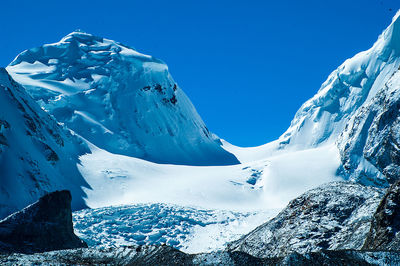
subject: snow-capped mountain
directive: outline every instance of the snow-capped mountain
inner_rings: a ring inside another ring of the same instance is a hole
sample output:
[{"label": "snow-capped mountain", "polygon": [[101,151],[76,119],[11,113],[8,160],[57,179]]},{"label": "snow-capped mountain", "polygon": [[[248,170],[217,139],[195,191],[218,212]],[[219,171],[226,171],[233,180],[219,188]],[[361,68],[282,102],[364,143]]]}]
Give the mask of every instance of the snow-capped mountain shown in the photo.
[{"label": "snow-capped mountain", "polygon": [[389,26],[379,37],[373,47],[347,60],[336,70],[331,74],[316,95],[304,104],[297,113],[289,129],[280,139],[280,146],[300,146],[311,147],[331,142],[336,142],[339,149],[343,166],[343,175],[361,183],[381,186],[385,186],[397,179],[400,173],[399,162],[400,155],[399,150],[400,137],[399,133],[400,79],[400,12],[398,12]]},{"label": "snow-capped mountain", "polygon": [[297,112],[288,129],[278,140],[259,147],[245,149],[232,146],[228,143],[224,143],[225,148],[235,154],[240,161],[254,160],[268,157],[294,150],[302,150],[331,145],[336,146],[341,159],[341,165],[338,172],[342,177],[365,184],[380,186],[385,186],[397,179],[400,173],[400,137],[399,133],[400,83],[400,12],[398,12],[389,26],[379,37],[373,46],[369,50],[362,52],[347,60],[329,75],[328,79],[323,83],[317,94],[303,104]]},{"label": "snow-capped mountain", "polygon": [[[176,241],[172,238],[190,235],[196,240],[195,226],[208,222],[217,226],[235,211],[235,219],[245,221],[243,214],[250,211],[258,218],[272,209],[279,209],[306,191],[324,183],[342,178],[361,183],[333,183],[308,192],[293,201],[281,214],[248,236],[236,249],[259,255],[275,248],[258,250],[260,242],[276,247],[274,255],[286,255],[291,249],[304,252],[324,248],[359,248],[366,235],[370,220],[382,194],[380,189],[363,185],[385,187],[400,175],[399,95],[400,77],[400,12],[391,24],[382,34],[372,48],[346,61],[330,75],[317,93],[300,108],[287,131],[276,141],[255,148],[240,148],[223,141],[208,131],[192,104],[172,78],[163,62],[137,52],[133,49],[113,41],[81,32],[72,32],[59,42],[28,50],[20,54],[7,68],[15,79],[23,84],[36,101],[59,121],[88,141],[92,153],[81,156],[78,170],[91,189],[86,189],[88,206],[99,209],[76,213],[76,223],[82,235],[93,243],[102,242],[105,246],[117,243],[158,244],[169,242],[181,248],[189,242]],[[192,219],[189,224],[182,224],[180,215],[169,224],[153,213],[167,216],[183,209]],[[208,247],[200,240],[196,251],[223,248],[223,243],[214,239]],[[162,227],[178,234],[164,238]],[[64,155],[75,159],[78,153],[65,151]],[[227,223],[223,230],[232,230],[231,235],[238,233]],[[135,225],[124,226],[127,220],[137,220]],[[140,213],[147,213],[150,219],[142,221]],[[66,176],[54,179],[54,184],[60,184]],[[129,231],[113,237],[117,229]],[[261,224],[261,219],[251,223],[252,228]],[[100,239],[93,232],[109,234]],[[346,239],[346,245],[338,244],[337,239]],[[90,225],[79,217],[89,218]],[[100,218],[105,213],[109,215],[109,219]],[[19,135],[27,130],[18,128]],[[42,169],[52,166],[43,163]],[[57,153],[53,145],[46,144]],[[208,211],[200,217],[202,210]]]},{"label": "snow-capped mountain", "polygon": [[36,200],[45,193],[62,188],[69,189],[73,195],[73,206],[75,210],[86,206],[83,199],[85,195],[81,186],[89,187],[79,172],[77,166],[79,162],[79,156],[89,151],[86,145],[75,136],[61,126],[44,111],[38,105],[27,93],[24,88],[14,81],[4,68],[0,68],[0,166],[1,171],[0,178],[0,218],[22,208]]},{"label": "snow-capped mountain", "polygon": [[288,130],[279,139],[281,146],[288,146],[313,147],[332,140],[335,141],[340,134],[344,129],[349,119],[362,107],[366,104],[370,103],[379,90],[383,89],[387,82],[398,69],[400,62],[399,56],[400,48],[400,23],[399,14],[397,14],[392,23],[382,34],[372,48],[366,51],[362,52],[347,60],[329,75],[328,79],[323,83],[317,94],[307,101],[297,112]]},{"label": "snow-capped mountain", "polygon": [[142,54],[120,43],[79,31],[75,31],[63,38],[60,42],[45,45],[22,52],[7,68],[15,80],[24,85],[35,100],[58,120],[78,134],[98,147],[114,153],[137,157],[159,163],[187,164],[192,165],[226,165],[239,163],[234,156],[222,148],[219,138],[209,131],[186,95],[171,77],[167,65],[154,57]]}]

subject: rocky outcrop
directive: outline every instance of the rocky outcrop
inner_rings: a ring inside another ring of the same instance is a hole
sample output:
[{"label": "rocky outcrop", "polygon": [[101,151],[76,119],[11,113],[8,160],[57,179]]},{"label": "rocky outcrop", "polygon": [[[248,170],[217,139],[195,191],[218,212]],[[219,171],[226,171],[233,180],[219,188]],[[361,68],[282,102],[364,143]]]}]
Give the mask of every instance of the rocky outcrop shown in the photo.
[{"label": "rocky outcrop", "polygon": [[379,205],[372,219],[370,231],[364,244],[363,249],[372,250],[400,250],[400,237],[399,233],[400,229],[400,180],[390,187]]},{"label": "rocky outcrop", "polygon": [[366,187],[356,183],[344,182],[332,182],[309,191],[291,201],[287,207],[273,219],[260,226],[240,239],[228,245],[228,251],[241,251],[260,258],[275,257],[282,257],[294,252],[303,254],[323,250],[354,249],[360,249],[363,245],[370,227],[370,223],[382,196],[382,190],[370,187]]},{"label": "rocky outcrop", "polygon": [[54,250],[69,249],[76,248],[87,247],[86,243],[79,239],[74,233],[72,221],[71,202],[71,195],[69,191],[64,190],[50,193],[42,197],[35,203],[9,216],[0,222],[0,252],[5,253],[27,253],[42,252]]},{"label": "rocky outcrop", "polygon": [[30,255],[15,254],[11,255],[0,255],[0,265],[12,265],[41,264],[45,262],[46,264],[77,265],[261,265],[266,264],[265,260],[253,257],[247,254],[240,252],[219,252],[196,254],[188,254],[171,247],[163,245],[164,246],[144,246],[128,248],[99,249],[91,248],[85,248],[69,250],[63,250]]},{"label": "rocky outcrop", "polygon": [[302,265],[395,265],[400,265],[400,252],[390,251],[392,252],[380,252],[347,250],[337,251],[323,251],[305,254],[293,253],[283,257],[266,258],[262,259],[251,256],[242,252],[234,252],[224,251],[208,253],[194,254],[188,254],[167,246],[149,246],[138,248],[124,248],[104,249],[86,248],[70,250],[64,250],[28,255],[19,254],[5,255],[0,255],[0,265],[39,265],[43,264],[58,265],[293,265],[297,266]]},{"label": "rocky outcrop", "polygon": [[352,176],[354,180],[367,184],[383,186],[394,183],[399,178],[400,172],[400,154],[399,150],[400,136],[398,133],[400,129],[399,111],[400,105],[400,72],[396,67],[386,82],[380,85],[379,90],[371,100],[361,108],[356,111],[354,116],[348,122],[342,133],[338,139],[338,145],[343,163],[344,171]]}]

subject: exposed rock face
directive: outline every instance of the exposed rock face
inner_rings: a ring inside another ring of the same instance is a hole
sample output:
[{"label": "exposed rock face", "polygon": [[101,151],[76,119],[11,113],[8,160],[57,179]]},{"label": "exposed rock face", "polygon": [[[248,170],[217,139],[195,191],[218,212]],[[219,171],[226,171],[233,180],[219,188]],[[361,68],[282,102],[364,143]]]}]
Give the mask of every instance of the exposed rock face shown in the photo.
[{"label": "exposed rock face", "polygon": [[284,257],[259,259],[242,252],[232,252],[226,251],[196,254],[188,254],[167,246],[148,246],[150,247],[132,248],[98,249],[90,248],[86,248],[70,250],[64,250],[28,255],[19,254],[5,255],[0,255],[0,261],[1,265],[30,265],[34,264],[69,265],[275,265],[304,265],[308,266],[313,265],[400,265],[400,252],[393,251],[389,252],[353,251],[355,250],[331,251],[325,251],[303,254],[293,253]]},{"label": "exposed rock face", "polygon": [[362,249],[375,250],[399,250],[400,246],[400,237],[399,233],[400,229],[400,180],[390,187],[386,194],[382,200],[378,207],[371,223],[371,228],[364,245]]},{"label": "exposed rock face", "polygon": [[263,259],[255,258],[242,252],[219,252],[196,254],[188,254],[168,246],[139,246],[141,247],[104,249],[87,248],[68,250],[64,250],[28,255],[15,254],[11,255],[0,255],[0,261],[1,265],[30,264],[42,263],[45,262],[49,264],[86,265],[261,265],[266,263]]},{"label": "exposed rock face", "polygon": [[334,251],[326,250],[318,252],[314,252],[305,254],[293,253],[287,256],[276,259],[276,264],[272,263],[271,260],[266,260],[266,264],[271,265],[292,265],[297,266],[302,265],[307,266],[318,265],[330,265],[334,266],[339,265],[399,265],[400,261],[400,252],[376,251],[372,251],[340,250]]},{"label": "exposed rock face", "polygon": [[65,190],[50,193],[42,197],[35,203],[27,207],[20,211],[9,216],[0,222],[0,252],[7,253],[15,252],[22,253],[27,253],[42,252],[54,250],[78,248],[83,247],[87,247],[86,243],[79,239],[74,233],[72,221],[71,202],[71,195],[69,191]]},{"label": "exposed rock face", "polygon": [[352,119],[350,119],[343,132],[339,138],[338,145],[345,171],[351,174],[356,180],[366,184],[379,185],[385,185],[390,184],[398,180],[400,173],[400,153],[399,149],[400,137],[398,133],[400,130],[400,72],[396,67],[385,83],[380,86],[378,91],[375,96],[371,98],[370,102],[359,109],[357,111]]},{"label": "exposed rock face", "polygon": [[260,226],[240,239],[228,245],[228,249],[232,251],[241,251],[256,257],[280,257],[285,256],[293,252],[304,253],[322,250],[353,249],[361,249],[370,227],[370,222],[382,196],[382,191],[378,189],[347,182],[332,182],[309,191],[291,201],[287,207],[273,219]]}]

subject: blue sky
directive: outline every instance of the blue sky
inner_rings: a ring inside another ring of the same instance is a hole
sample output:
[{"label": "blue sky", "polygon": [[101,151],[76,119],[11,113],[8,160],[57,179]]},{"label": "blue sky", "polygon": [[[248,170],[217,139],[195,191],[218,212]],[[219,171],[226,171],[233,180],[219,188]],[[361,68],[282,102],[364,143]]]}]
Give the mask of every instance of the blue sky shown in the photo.
[{"label": "blue sky", "polygon": [[211,131],[234,144],[242,146],[260,145],[277,138],[285,131],[298,108],[317,91],[329,74],[346,59],[358,52],[369,48],[400,7],[400,0],[329,1],[207,1],[157,1],[153,0],[139,1],[74,1],[39,1],[5,1],[1,7],[0,23],[2,31],[0,46],[0,66],[6,66],[20,52],[28,48],[57,41],[74,29],[81,29],[90,33],[116,40],[166,61],[175,80],[188,95]]}]

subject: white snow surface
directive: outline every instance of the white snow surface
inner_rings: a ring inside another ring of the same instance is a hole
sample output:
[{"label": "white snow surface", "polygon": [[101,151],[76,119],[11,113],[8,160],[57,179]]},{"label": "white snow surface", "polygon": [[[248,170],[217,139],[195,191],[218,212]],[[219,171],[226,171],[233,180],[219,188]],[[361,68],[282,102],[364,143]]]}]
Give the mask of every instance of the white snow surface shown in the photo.
[{"label": "white snow surface", "polygon": [[156,203],[161,202],[212,209],[220,209],[242,211],[277,209],[283,208],[290,200],[310,189],[321,184],[340,179],[335,175],[340,162],[337,149],[334,145],[328,145],[318,148],[284,153],[254,162],[230,166],[189,166],[158,164],[139,159],[121,155],[113,154],[92,146],[92,153],[82,156],[79,170],[92,189],[84,189],[88,197],[86,201],[88,205],[93,208],[115,205],[142,203]]},{"label": "white snow surface", "polygon": [[[391,24],[383,32],[375,43],[369,50],[361,52],[346,61],[330,74],[319,90],[312,98],[305,102],[297,112],[286,132],[277,140],[258,147],[248,148],[240,148],[223,141],[223,147],[228,151],[233,153],[241,163],[262,159],[279,154],[324,146],[328,144],[334,144],[338,146],[342,164],[339,172],[342,177],[364,184],[382,187],[389,185],[388,179],[397,178],[398,175],[393,164],[382,155],[375,158],[371,154],[376,151],[376,146],[383,146],[378,140],[383,138],[390,141],[387,145],[397,146],[397,138],[390,136],[385,132],[390,130],[396,132],[395,125],[390,124],[390,119],[381,119],[382,113],[387,112],[389,104],[396,110],[395,105],[398,101],[397,91],[399,86],[400,54],[400,10],[393,19]],[[392,116],[397,116],[393,112]]]}]

